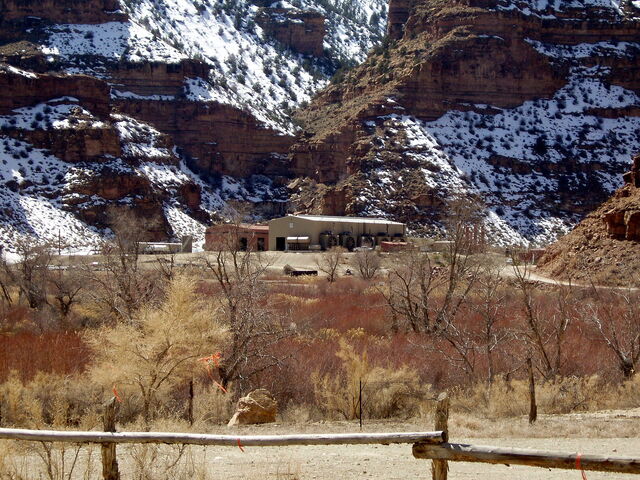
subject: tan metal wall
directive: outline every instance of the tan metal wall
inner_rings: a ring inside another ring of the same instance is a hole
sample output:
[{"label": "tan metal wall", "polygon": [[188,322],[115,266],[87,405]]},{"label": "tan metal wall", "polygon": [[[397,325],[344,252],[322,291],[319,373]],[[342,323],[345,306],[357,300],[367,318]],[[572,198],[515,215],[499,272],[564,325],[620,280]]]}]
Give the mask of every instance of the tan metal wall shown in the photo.
[{"label": "tan metal wall", "polygon": [[314,221],[297,217],[289,216],[271,220],[269,223],[269,250],[276,250],[276,237],[299,237],[306,236],[310,237],[311,244],[319,244],[319,238],[321,233],[329,230],[336,234],[348,231],[352,233],[356,238],[363,234],[377,235],[378,232],[383,232],[392,237],[395,233],[404,235],[404,225],[386,224],[377,224],[350,222]]}]

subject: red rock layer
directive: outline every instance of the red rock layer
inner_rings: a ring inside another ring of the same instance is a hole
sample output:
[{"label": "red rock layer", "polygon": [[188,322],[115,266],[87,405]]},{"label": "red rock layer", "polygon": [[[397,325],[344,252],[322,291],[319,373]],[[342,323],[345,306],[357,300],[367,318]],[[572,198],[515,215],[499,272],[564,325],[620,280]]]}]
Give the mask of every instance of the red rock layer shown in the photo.
[{"label": "red rock layer", "polygon": [[0,114],[6,114],[17,108],[34,105],[54,98],[68,96],[75,97],[94,114],[104,118],[110,114],[110,87],[104,81],[91,77],[80,75],[36,74],[27,75],[15,74],[5,70],[0,70]]},{"label": "red rock layer", "polygon": [[390,39],[394,40],[398,40],[402,38],[404,34],[404,29],[407,22],[415,5],[415,0],[390,0],[388,7],[387,34]]},{"label": "red rock layer", "polygon": [[213,102],[205,103],[181,101],[121,100],[116,103],[118,110],[153,125],[161,131],[170,134],[176,144],[181,146],[190,156],[195,157],[198,168],[205,172],[245,177],[255,173],[270,174],[287,174],[286,166],[272,155],[287,152],[293,141],[293,137],[285,135],[260,125],[254,117],[234,107]]},{"label": "red rock layer", "polygon": [[96,24],[114,21],[124,21],[128,18],[120,10],[120,0],[0,0],[0,18],[5,21],[11,21],[21,19],[25,17],[38,17],[54,23],[71,23]]},{"label": "red rock layer", "polygon": [[317,12],[294,9],[276,8],[262,8],[256,18],[256,22],[262,27],[266,34],[274,38],[299,53],[320,57],[324,55],[323,48],[323,43],[326,32],[324,16]]},{"label": "red rock layer", "polygon": [[613,284],[627,286],[640,279],[640,257],[637,252],[640,246],[640,156],[636,156],[634,161],[632,170],[625,175],[625,186],[620,189],[598,209],[589,215],[572,231],[549,248],[537,265],[540,270],[555,277],[570,278],[585,282],[593,282],[597,284]]},{"label": "red rock layer", "polygon": [[115,89],[131,92],[138,95],[147,96],[159,95],[166,96],[175,96],[183,93],[185,79],[198,77],[204,79],[208,78],[210,67],[202,62],[185,59],[179,63],[171,64],[156,62],[120,62],[110,67],[109,74]]},{"label": "red rock layer", "polygon": [[20,135],[14,135],[38,148],[47,149],[58,158],[70,163],[102,161],[106,155],[117,157],[121,155],[121,147],[119,137],[114,127],[108,123],[98,128],[68,128],[62,129],[22,131]]}]

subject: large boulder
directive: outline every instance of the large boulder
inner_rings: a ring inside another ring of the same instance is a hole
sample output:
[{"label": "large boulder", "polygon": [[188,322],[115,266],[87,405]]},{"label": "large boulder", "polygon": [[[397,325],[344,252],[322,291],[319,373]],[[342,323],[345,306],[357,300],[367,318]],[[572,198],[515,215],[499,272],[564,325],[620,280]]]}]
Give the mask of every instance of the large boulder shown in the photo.
[{"label": "large boulder", "polygon": [[251,392],[246,396],[239,399],[236,411],[230,420],[227,426],[268,423],[275,422],[277,411],[277,402],[273,396],[265,389],[258,389]]}]

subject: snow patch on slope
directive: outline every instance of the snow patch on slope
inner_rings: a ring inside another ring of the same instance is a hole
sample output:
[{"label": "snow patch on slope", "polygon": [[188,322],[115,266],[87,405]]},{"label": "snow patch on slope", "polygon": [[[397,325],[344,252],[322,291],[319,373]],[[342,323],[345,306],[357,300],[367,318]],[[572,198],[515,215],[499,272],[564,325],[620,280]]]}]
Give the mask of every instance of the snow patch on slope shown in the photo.
[{"label": "snow patch on slope", "polygon": [[[332,0],[294,0],[292,7],[317,10],[327,17],[327,34],[325,47],[330,59],[316,59],[295,53],[273,39],[267,37],[254,20],[259,8],[247,0],[137,0],[126,2],[124,7],[131,21],[106,23],[101,25],[54,25],[45,30],[49,36],[42,49],[53,60],[58,58],[66,61],[68,73],[87,73],[107,79],[108,68],[100,62],[141,62],[145,61],[175,63],[189,57],[211,65],[210,78],[188,80],[185,84],[185,98],[195,101],[216,101],[229,104],[252,113],[267,126],[288,134],[293,133],[295,128],[290,119],[292,109],[304,102],[308,102],[313,94],[325,85],[330,74],[336,66],[362,61],[368,50],[382,38],[386,24],[386,4],[384,0],[365,0],[356,4]],[[116,86],[115,96],[124,97],[135,95]]]},{"label": "snow patch on slope", "polygon": [[[620,108],[640,105],[640,99],[635,93],[616,86],[605,85],[586,71],[575,73],[567,86],[556,93],[553,99],[527,102],[517,108],[503,111],[496,115],[484,115],[472,112],[451,111],[436,121],[427,123],[423,126],[438,139],[438,150],[454,163],[473,189],[481,193],[500,218],[519,235],[533,239],[533,243],[545,243],[572,226],[577,219],[563,210],[561,198],[554,199],[558,210],[554,212],[553,200],[546,197],[544,192],[557,191],[569,193],[574,189],[597,189],[610,194],[621,185],[621,173],[627,169],[631,155],[640,150],[640,116],[614,119],[597,117],[598,108]],[[575,159],[575,165],[565,165],[560,162],[567,157]],[[596,165],[589,177],[584,172],[589,164]]]},{"label": "snow patch on slope", "polygon": [[60,24],[49,27],[48,31],[49,37],[46,45],[42,47],[43,54],[59,56],[67,60],[75,56],[96,56],[115,61],[125,60],[132,62],[157,62],[176,63],[181,61],[186,55],[156,37],[135,22],[111,22],[97,25],[71,24]]},{"label": "snow patch on slope", "polygon": [[499,0],[498,10],[519,10],[526,15],[532,15],[553,16],[547,14],[555,12],[561,13],[568,12],[575,10],[591,8],[592,9],[599,9],[621,15],[620,0]]},{"label": "snow patch on slope", "polygon": [[613,42],[583,43],[576,45],[572,45],[550,44],[530,39],[525,40],[536,49],[540,53],[549,57],[560,59],[569,59],[574,60],[595,57],[636,57],[640,52],[640,43],[622,42],[611,43]]},{"label": "snow patch on slope", "polygon": [[[565,233],[581,219],[566,206],[573,201],[573,191],[589,191],[607,196],[622,184],[621,174],[627,170],[631,156],[640,150],[640,117],[605,118],[598,115],[598,109],[640,107],[640,99],[634,92],[602,82],[599,77],[603,70],[596,67],[574,69],[567,85],[556,93],[552,99],[531,101],[512,109],[504,109],[490,115],[475,111],[451,111],[435,121],[426,122],[407,116],[392,115],[365,122],[364,128],[371,128],[383,121],[384,128],[378,138],[374,138],[376,157],[367,163],[366,184],[358,201],[364,206],[367,214],[383,215],[393,207],[401,207],[402,199],[394,199],[394,195],[403,188],[409,168],[422,172],[422,184],[437,202],[458,194],[478,194],[486,203],[486,227],[492,241],[501,244],[545,244]],[[385,151],[398,150],[400,143],[403,149],[401,167],[383,160]]]},{"label": "snow patch on slope", "polygon": [[162,145],[161,138],[163,136],[159,131],[147,124],[126,116],[118,114],[113,114],[112,118],[119,136],[122,141],[122,149],[123,155],[132,158],[137,158],[158,159],[167,160],[171,157],[171,153],[167,147]]},{"label": "snow patch on slope", "polygon": [[66,183],[66,174],[70,165],[51,155],[46,150],[37,149],[25,142],[0,136],[0,181],[3,187],[0,191],[0,204],[4,205],[0,212],[0,231],[3,247],[10,252],[12,245],[29,237],[36,237],[43,240],[57,243],[59,236],[64,239],[65,244],[73,249],[97,244],[100,238],[100,232],[84,224],[70,212],[63,210],[58,195]]},{"label": "snow patch on slope", "polygon": [[76,128],[104,128],[108,125],[98,119],[85,109],[73,103],[57,103],[60,102],[73,102],[75,99],[68,97],[63,99],[56,99],[30,107],[25,107],[13,110],[13,114],[9,115],[0,116],[0,129],[5,128],[15,128],[32,131],[37,129],[46,130],[50,130]]}]

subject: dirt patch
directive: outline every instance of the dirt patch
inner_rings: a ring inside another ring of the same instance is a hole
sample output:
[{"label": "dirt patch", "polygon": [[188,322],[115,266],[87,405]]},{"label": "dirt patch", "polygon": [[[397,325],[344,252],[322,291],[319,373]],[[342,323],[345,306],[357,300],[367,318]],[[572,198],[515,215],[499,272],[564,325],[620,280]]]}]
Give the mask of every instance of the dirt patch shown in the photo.
[{"label": "dirt patch", "polygon": [[[184,466],[177,470],[164,467],[176,463],[178,447],[172,446],[145,447],[126,445],[118,447],[118,456],[123,479],[140,478],[183,480],[204,480],[222,478],[229,480],[268,479],[281,480],[327,480],[365,478],[395,480],[430,478],[430,461],[414,459],[411,444],[395,445],[306,446],[290,447],[189,447],[177,461]],[[525,417],[492,420],[453,414],[450,425],[451,442],[556,451],[560,452],[640,457],[640,409],[561,415],[541,415],[536,425],[529,426]],[[450,479],[535,480],[582,479],[578,471],[512,466],[462,463],[450,463]],[[335,433],[354,432],[359,430],[356,422],[332,422],[328,423],[279,424],[233,428],[218,426],[209,433],[239,434]],[[431,419],[419,418],[411,421],[366,422],[363,430],[369,432],[412,431],[429,431]],[[35,443],[30,450],[23,450],[20,458],[14,458],[26,474],[23,478],[41,478],[42,464],[37,455]],[[638,476],[612,473],[587,472],[588,480],[607,479],[632,480]],[[72,478],[100,478],[98,447],[92,447],[94,462],[90,476],[79,470]],[[79,457],[83,465],[89,451],[85,448]],[[140,475],[143,463],[146,475]],[[7,444],[0,444],[0,451]]]},{"label": "dirt patch", "polygon": [[[224,479],[313,479],[328,480],[354,478],[390,479],[431,478],[430,461],[414,459],[411,453],[411,445],[392,445],[388,446],[347,446],[297,447],[266,449],[247,448],[244,453],[236,449],[212,449],[207,460],[212,472]],[[640,450],[640,439],[550,438],[524,438],[492,439],[470,438],[455,439],[461,443],[529,448],[628,456],[637,455]],[[453,479],[536,479],[581,479],[579,472],[526,467],[461,463],[451,463],[449,477]],[[635,475],[612,474],[589,472],[588,479],[638,479]]]},{"label": "dirt patch", "polygon": [[[330,446],[258,448],[232,449],[208,449],[206,461],[212,471],[226,479],[310,479],[327,480],[355,478],[388,479],[431,478],[430,461],[414,459],[411,452],[411,445],[356,445],[352,446]],[[530,427],[525,417],[520,418],[488,420],[462,415],[453,415],[450,424],[450,442],[559,451],[571,453],[577,452],[616,456],[640,456],[640,409],[561,415],[542,415],[536,425]],[[582,479],[579,472],[527,467],[461,463],[451,463],[449,479],[515,479],[527,480]],[[323,424],[277,425],[237,429],[238,434],[262,433],[267,434],[302,432],[333,432],[337,433],[359,431],[355,422],[333,422]],[[374,422],[365,424],[364,431],[373,432],[396,431],[427,431],[432,429],[431,419],[417,419],[409,422]],[[588,479],[632,479],[638,476],[589,472]]]}]

